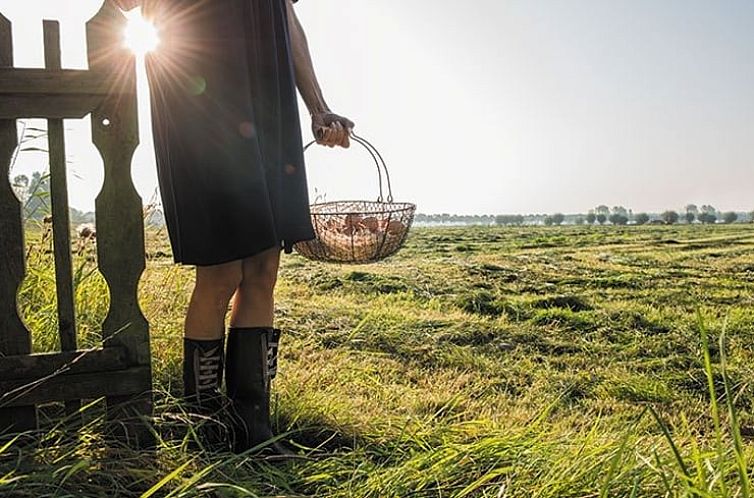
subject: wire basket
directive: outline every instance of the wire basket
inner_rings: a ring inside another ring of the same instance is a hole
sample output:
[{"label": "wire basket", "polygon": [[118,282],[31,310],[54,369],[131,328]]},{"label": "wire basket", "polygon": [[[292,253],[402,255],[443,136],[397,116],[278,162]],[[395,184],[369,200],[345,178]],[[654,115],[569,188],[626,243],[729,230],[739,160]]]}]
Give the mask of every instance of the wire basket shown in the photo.
[{"label": "wire basket", "polygon": [[[342,263],[361,264],[375,262],[386,258],[396,253],[404,244],[413,221],[416,208],[415,204],[394,202],[389,172],[382,156],[372,144],[358,135],[351,133],[352,140],[365,148],[372,157],[377,167],[379,186],[379,196],[377,201],[344,201],[317,203],[310,206],[312,221],[316,236],[313,240],[300,242],[294,245],[295,251],[310,260]],[[388,194],[386,199],[383,195],[383,181],[386,182]],[[303,149],[306,150],[317,142],[311,142]]]}]

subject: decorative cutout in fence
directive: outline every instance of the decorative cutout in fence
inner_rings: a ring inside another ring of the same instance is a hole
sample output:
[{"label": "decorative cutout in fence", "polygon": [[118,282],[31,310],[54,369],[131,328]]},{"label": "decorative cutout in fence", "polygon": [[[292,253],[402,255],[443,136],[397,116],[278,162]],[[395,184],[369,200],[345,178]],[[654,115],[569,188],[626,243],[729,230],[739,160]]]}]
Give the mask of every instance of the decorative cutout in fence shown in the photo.
[{"label": "decorative cutout in fence", "polygon": [[[59,24],[53,21],[44,21],[45,69],[14,68],[10,22],[0,13],[0,432],[29,430],[37,427],[36,404],[65,400],[67,412],[75,412],[82,399],[106,398],[108,420],[113,421],[118,435],[137,445],[149,445],[152,435],[140,418],[152,413],[149,328],[137,302],[137,286],[145,266],[142,203],[131,180],[131,160],[138,143],[135,59],[122,44],[122,34],[126,20],[110,0],[106,0],[100,11],[87,24],[89,70],[61,70]],[[21,204],[14,193],[8,178],[12,155],[18,144],[16,120],[20,118],[48,118],[48,130],[54,245],[61,353],[32,354],[31,335],[18,313],[17,294],[25,274],[25,253]],[[102,327],[102,349],[77,351],[71,264],[71,251],[63,118],[82,118],[91,113],[93,141],[104,160],[104,184],[96,200],[98,266],[110,288],[111,306]]]}]

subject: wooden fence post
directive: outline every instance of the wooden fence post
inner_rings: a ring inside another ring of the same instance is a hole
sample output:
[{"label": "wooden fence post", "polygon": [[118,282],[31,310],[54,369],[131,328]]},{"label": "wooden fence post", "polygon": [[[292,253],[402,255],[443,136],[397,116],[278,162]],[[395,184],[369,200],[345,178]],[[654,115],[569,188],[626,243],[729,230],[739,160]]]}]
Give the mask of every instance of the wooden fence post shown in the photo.
[{"label": "wooden fence post", "polygon": [[[122,29],[112,29],[117,25],[124,29],[123,16],[108,0],[101,10],[87,25],[88,57],[91,70],[105,72],[117,67],[122,75],[116,81],[124,92],[108,96],[92,114],[92,137],[104,160],[105,178],[102,190],[96,200],[99,269],[109,284],[111,299],[110,309],[103,325],[103,339],[106,345],[120,346],[127,350],[131,364],[147,367],[151,365],[148,323],[142,313],[137,300],[138,283],[145,266],[143,204],[132,182],[131,169],[132,157],[139,142],[137,109],[135,61],[122,42]],[[141,413],[152,413],[151,391],[135,397],[107,396],[109,418],[126,421]],[[124,423],[123,428],[129,438],[133,435],[140,441],[151,437],[142,423],[128,424]],[[145,368],[143,383],[151,383],[151,369]]]},{"label": "wooden fence post", "polygon": [[[35,404],[65,400],[68,413],[77,411],[81,399],[106,397],[108,422],[119,437],[136,446],[151,446],[154,440],[152,432],[143,419],[152,415],[151,360],[148,323],[142,313],[137,300],[138,283],[145,267],[143,213],[142,202],[134,187],[131,176],[131,161],[138,142],[135,60],[121,42],[126,19],[110,0],[106,0],[100,10],[87,24],[89,70],[65,70],[60,67],[59,29],[56,22],[45,21],[45,70],[13,68],[10,22],[0,14],[0,173],[6,176],[0,179],[0,359],[0,432],[34,429],[37,425]],[[8,180],[13,155],[18,145],[16,123],[17,118],[48,118],[51,177],[51,191],[58,313],[62,352],[32,355],[30,334],[18,313],[17,293],[25,273],[24,237],[21,206]],[[103,348],[84,351],[77,350],[71,260],[71,249],[63,119],[82,117],[91,113],[93,141],[102,156],[105,171],[103,187],[95,202],[98,264],[110,290],[110,307],[102,328]]]}]

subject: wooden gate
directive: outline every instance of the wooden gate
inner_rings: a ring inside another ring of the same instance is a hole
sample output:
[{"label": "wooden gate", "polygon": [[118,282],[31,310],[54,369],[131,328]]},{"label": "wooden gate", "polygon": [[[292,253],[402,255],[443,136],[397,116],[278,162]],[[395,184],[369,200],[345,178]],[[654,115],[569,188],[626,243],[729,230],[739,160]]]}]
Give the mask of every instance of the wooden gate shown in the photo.
[{"label": "wooden gate", "polygon": [[[100,11],[87,24],[88,70],[61,70],[59,24],[53,21],[44,21],[45,69],[13,68],[11,24],[0,12],[0,433],[37,429],[36,404],[65,400],[68,413],[76,411],[82,399],[106,398],[107,417],[120,437],[138,445],[149,445],[151,433],[141,419],[152,412],[149,328],[137,302],[137,286],[145,266],[142,203],[131,181],[131,162],[138,140],[135,60],[122,43],[122,35],[126,19],[110,0],[106,0]],[[32,355],[31,336],[18,312],[17,293],[25,275],[25,252],[21,204],[13,191],[8,177],[12,158],[18,142],[16,121],[20,118],[44,118],[48,120],[51,199],[60,342],[62,352]],[[110,307],[102,328],[102,348],[78,351],[74,304],[63,118],[84,118],[91,113],[93,141],[104,160],[104,184],[96,200],[97,253],[99,269],[110,289]]]}]

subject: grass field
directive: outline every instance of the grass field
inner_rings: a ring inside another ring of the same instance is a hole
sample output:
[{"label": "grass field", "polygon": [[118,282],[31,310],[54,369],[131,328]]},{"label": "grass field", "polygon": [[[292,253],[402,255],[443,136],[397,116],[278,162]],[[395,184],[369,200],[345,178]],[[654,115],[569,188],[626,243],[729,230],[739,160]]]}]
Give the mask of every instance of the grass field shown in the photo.
[{"label": "grass field", "polygon": [[[557,497],[751,496],[747,466],[754,455],[754,277],[754,225],[729,226],[505,228],[424,228],[414,230],[404,251],[385,263],[356,267],[311,263],[297,256],[284,258],[278,295],[278,325],[284,330],[280,374],[275,384],[276,424],[310,458],[272,465],[249,455],[211,454],[191,449],[180,411],[181,324],[191,285],[192,270],[172,265],[164,233],[148,233],[148,267],[141,284],[140,300],[152,327],[156,408],[155,428],[162,438],[155,454],[109,448],[101,436],[100,405],[88,407],[83,428],[65,428],[51,419],[42,434],[0,446],[0,496],[84,496]],[[21,306],[34,335],[36,351],[55,349],[54,277],[44,241],[31,236],[30,272],[21,295]],[[106,288],[93,263],[89,246],[77,258],[77,295],[81,342],[93,345],[107,308]]]}]

